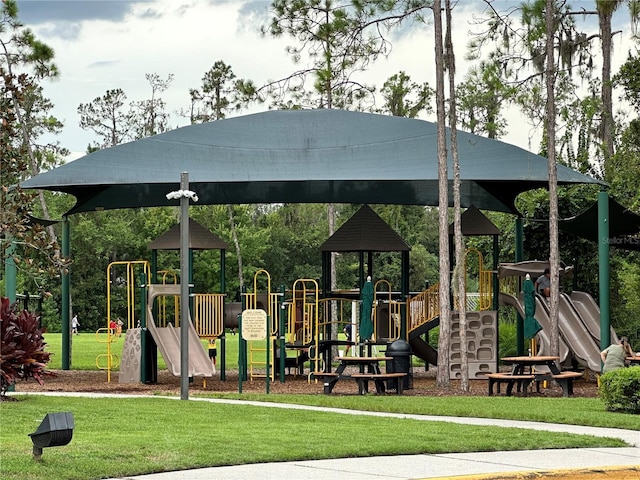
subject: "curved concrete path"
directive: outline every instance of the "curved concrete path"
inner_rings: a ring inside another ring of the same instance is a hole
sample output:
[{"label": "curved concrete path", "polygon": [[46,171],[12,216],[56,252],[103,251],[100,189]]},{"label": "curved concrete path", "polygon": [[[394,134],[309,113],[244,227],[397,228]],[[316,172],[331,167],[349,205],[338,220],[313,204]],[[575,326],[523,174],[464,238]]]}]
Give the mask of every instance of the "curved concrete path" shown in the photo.
[{"label": "curved concrete path", "polygon": [[[271,479],[363,480],[441,478],[451,479],[455,477],[492,479],[524,478],[535,473],[534,477],[590,479],[640,479],[640,431],[536,422],[495,419],[387,413],[277,403],[219,399],[192,398],[189,400],[216,403],[251,405],[264,407],[331,412],[349,415],[362,415],[457,423],[462,424],[510,427],[589,435],[621,439],[632,446],[621,448],[595,448],[552,450],[408,455],[358,458],[316,460],[217,467],[144,475],[125,478],[140,480],[208,480],[213,478],[224,480]],[[48,392],[36,395],[87,397],[128,397],[137,398],[141,395],[100,394]],[[166,398],[179,400],[177,396]]]}]

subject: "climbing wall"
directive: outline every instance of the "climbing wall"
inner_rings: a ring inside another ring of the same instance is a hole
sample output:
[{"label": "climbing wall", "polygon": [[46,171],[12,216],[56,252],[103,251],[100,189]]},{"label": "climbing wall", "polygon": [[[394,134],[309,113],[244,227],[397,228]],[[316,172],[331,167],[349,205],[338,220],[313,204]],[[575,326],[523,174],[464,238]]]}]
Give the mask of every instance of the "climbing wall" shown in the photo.
[{"label": "climbing wall", "polygon": [[141,378],[141,328],[132,328],[127,330],[125,337],[125,343],[123,347],[119,375],[119,383],[139,383]]},{"label": "climbing wall", "polygon": [[[484,373],[494,372],[497,361],[498,336],[497,331],[497,311],[474,311],[466,313],[467,327],[467,344],[469,379],[485,379]],[[459,315],[456,311],[452,312],[450,342],[450,379],[461,379],[461,352]]]}]

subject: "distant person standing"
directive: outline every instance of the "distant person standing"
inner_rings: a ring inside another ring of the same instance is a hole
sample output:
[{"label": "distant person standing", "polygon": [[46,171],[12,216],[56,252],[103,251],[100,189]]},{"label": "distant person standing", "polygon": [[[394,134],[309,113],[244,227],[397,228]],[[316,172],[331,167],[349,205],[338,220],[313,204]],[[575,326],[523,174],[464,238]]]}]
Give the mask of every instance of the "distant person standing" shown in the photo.
[{"label": "distant person standing", "polygon": [[214,375],[216,372],[216,360],[217,354],[216,339],[214,338],[210,338],[212,339],[209,339],[208,349],[209,357],[211,359]]},{"label": "distant person standing", "polygon": [[112,335],[115,335],[117,329],[117,325],[115,321],[115,320],[112,319],[109,324],[109,328],[110,332],[108,332]]},{"label": "distant person standing", "polygon": [[71,322],[71,333],[74,334],[79,335],[78,329],[80,325],[77,315],[74,315]]},{"label": "distant person standing", "polygon": [[[346,341],[351,343],[352,339],[352,323],[348,323],[344,326],[343,331],[344,335],[345,333]],[[345,352],[345,356],[347,356],[350,350],[351,344],[349,343],[346,347]]]},{"label": "distant person standing", "polygon": [[117,337],[121,337],[122,333],[122,329],[124,324],[121,318],[118,317],[118,319],[116,323],[116,335]]}]

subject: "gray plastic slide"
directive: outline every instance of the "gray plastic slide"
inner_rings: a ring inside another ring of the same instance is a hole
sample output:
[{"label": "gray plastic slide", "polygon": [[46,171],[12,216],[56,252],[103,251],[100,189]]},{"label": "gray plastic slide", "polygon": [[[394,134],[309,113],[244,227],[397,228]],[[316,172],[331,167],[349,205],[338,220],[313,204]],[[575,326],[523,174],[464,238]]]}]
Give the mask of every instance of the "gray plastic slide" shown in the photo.
[{"label": "gray plastic slide", "polygon": [[[600,331],[600,310],[598,305],[589,293],[577,291],[573,291],[570,295],[571,301],[578,312],[583,322],[598,345],[600,345],[601,338]],[[617,335],[613,328],[610,328],[610,338],[612,344],[617,344],[619,340]]]},{"label": "gray plastic slide", "polygon": [[[149,290],[147,308],[147,327],[151,333],[161,353],[169,371],[175,376],[180,376],[181,351],[180,328],[175,327],[170,324],[166,327],[157,327],[153,317],[152,308],[154,297],[161,295],[180,295],[180,285],[149,285]],[[187,321],[189,326],[189,376],[213,377],[214,372],[212,363],[208,356],[192,323],[190,317]]]},{"label": "gray plastic slide", "polygon": [[567,294],[561,292],[559,300],[559,329],[564,339],[570,346],[575,358],[582,366],[586,367],[595,372],[599,373],[601,369],[600,349],[596,342],[583,322],[578,312],[574,307],[571,300]]},{"label": "gray plastic slide", "polygon": [[[550,338],[547,332],[551,332],[551,323],[547,311],[542,304],[539,298],[536,298],[536,308],[535,317],[542,327],[536,336],[537,343],[539,348],[538,355],[550,355],[551,350],[550,345]],[[525,316],[523,300],[523,293],[520,292],[519,298],[501,292],[499,299],[500,303],[506,305],[510,305],[516,308],[523,319]],[[560,363],[564,363],[568,359],[570,350],[566,343],[560,337],[559,341]],[[543,367],[536,367],[541,369]]]}]

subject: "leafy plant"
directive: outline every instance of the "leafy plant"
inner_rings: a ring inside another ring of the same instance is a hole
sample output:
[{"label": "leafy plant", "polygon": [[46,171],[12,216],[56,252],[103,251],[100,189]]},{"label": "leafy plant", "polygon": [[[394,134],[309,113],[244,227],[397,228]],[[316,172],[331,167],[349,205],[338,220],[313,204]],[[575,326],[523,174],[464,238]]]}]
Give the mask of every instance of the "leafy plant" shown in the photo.
[{"label": "leafy plant", "polygon": [[602,375],[600,380],[599,395],[605,404],[605,408],[609,411],[637,414],[640,414],[640,366],[634,366],[635,367],[617,369]]},{"label": "leafy plant", "polygon": [[24,309],[19,315],[16,311],[16,304],[11,306],[8,298],[2,296],[1,300],[0,323],[1,347],[0,354],[0,399],[4,399],[9,388],[17,379],[27,380],[29,377],[34,379],[42,385],[46,365],[49,360],[51,353],[45,351],[45,343],[43,337],[43,330],[39,326],[37,316]]}]

